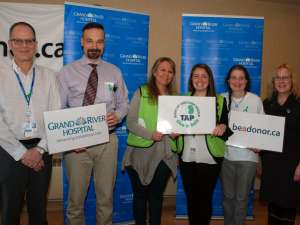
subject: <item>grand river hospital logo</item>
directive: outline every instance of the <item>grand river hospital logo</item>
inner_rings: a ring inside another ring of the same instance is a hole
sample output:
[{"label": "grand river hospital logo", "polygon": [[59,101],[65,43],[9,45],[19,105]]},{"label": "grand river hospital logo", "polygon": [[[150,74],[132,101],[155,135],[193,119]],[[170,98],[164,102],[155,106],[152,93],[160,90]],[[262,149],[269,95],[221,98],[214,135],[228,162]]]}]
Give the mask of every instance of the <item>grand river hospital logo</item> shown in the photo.
[{"label": "grand river hospital logo", "polygon": [[176,119],[176,123],[180,126],[184,128],[191,128],[195,126],[199,121],[200,115],[200,111],[199,107],[195,104],[191,102],[187,101],[183,102],[182,102],[178,105],[177,106],[174,111],[174,118]]},{"label": "grand river hospital logo", "polygon": [[76,124],[77,126],[84,125],[87,123],[86,119],[82,117],[80,117],[76,120]]},{"label": "grand river hospital logo", "polygon": [[74,120],[58,121],[54,121],[50,122],[47,126],[49,131],[53,131],[58,130],[62,131],[63,136],[78,135],[94,132],[94,125],[101,123],[102,123],[106,120],[106,116],[104,115],[98,115],[96,116],[78,117],[78,118]]}]

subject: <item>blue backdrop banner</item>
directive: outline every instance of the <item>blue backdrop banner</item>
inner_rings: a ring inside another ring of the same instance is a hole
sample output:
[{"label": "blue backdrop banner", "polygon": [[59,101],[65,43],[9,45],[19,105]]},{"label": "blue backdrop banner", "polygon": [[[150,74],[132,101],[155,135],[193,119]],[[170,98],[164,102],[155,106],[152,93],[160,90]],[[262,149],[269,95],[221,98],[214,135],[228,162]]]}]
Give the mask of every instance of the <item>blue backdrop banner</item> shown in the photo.
[{"label": "blue backdrop banner", "polygon": [[[82,57],[83,52],[81,47],[80,40],[83,26],[89,22],[98,22],[105,26],[105,49],[103,59],[117,66],[121,69],[124,78],[128,89],[130,98],[135,90],[142,84],[146,83],[147,75],[148,47],[149,16],[144,14],[136,13],[108,8],[95,6],[70,3],[65,3],[64,34],[64,64],[67,64]],[[117,177],[114,196],[113,224],[124,224],[133,220],[132,211],[132,191],[127,174],[121,173],[121,163],[124,152],[126,148],[126,144],[127,134],[124,121],[117,129],[117,134],[119,138],[119,145],[118,162]],[[95,196],[92,178],[91,183],[87,197],[85,206],[86,224],[91,225],[95,224]],[[64,212],[67,205],[68,185],[66,177],[64,172]]]},{"label": "blue backdrop banner", "polygon": [[[262,57],[263,37],[264,19],[260,17],[247,17],[185,14],[182,17],[182,53],[181,76],[181,92],[185,93],[187,91],[189,75],[194,64],[201,63],[209,64],[213,72],[215,80],[217,92],[220,93],[226,91],[225,82],[226,74],[230,67],[236,64],[243,64],[248,70],[251,77],[251,91],[259,95],[260,90],[261,74]],[[182,185],[181,177],[178,175],[178,180],[176,206],[176,213],[177,217],[187,217],[185,196]],[[213,217],[223,217],[222,200],[222,192],[219,180],[218,182],[213,197]],[[248,216],[253,216],[253,190],[250,194],[250,199],[248,207]]]}]

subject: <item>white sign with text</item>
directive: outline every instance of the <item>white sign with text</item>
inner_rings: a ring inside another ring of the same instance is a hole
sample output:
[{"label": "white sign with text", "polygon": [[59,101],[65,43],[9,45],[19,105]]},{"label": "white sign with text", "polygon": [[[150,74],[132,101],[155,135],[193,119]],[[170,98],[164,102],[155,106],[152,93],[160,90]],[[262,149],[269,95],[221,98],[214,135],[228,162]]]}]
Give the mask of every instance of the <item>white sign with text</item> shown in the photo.
[{"label": "white sign with text", "polygon": [[285,122],[285,118],[276,116],[258,114],[245,112],[231,111],[229,121],[229,126],[234,133],[232,136],[230,136],[226,144],[242,148],[254,148],[264,150],[268,150],[278,152],[282,152],[283,144],[284,130]]},{"label": "white sign with text", "polygon": [[44,120],[47,137],[49,153],[52,154],[90,146],[99,144],[104,143],[109,141],[109,133],[107,124],[106,119],[106,107],[105,102],[101,104],[91,105],[89,106],[66,109],[54,111],[44,112]]},{"label": "white sign with text", "polygon": [[175,133],[182,134],[208,134],[212,132],[216,125],[216,101],[215,97],[209,97],[187,96],[159,96],[158,103],[158,109],[157,130],[165,134]]}]

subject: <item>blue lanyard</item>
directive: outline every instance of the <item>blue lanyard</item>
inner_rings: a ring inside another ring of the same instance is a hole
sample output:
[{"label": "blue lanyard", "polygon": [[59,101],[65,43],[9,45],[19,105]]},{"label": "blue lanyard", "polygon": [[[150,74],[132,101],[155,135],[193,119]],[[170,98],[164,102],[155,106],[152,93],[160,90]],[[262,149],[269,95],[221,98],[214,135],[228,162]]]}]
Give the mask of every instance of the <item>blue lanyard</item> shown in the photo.
[{"label": "blue lanyard", "polygon": [[33,92],[33,88],[35,80],[35,68],[33,68],[33,74],[30,90],[28,94],[26,94],[25,89],[19,75],[16,71],[14,71],[16,76],[19,83],[19,85],[21,89],[26,101],[29,107],[31,98]]}]

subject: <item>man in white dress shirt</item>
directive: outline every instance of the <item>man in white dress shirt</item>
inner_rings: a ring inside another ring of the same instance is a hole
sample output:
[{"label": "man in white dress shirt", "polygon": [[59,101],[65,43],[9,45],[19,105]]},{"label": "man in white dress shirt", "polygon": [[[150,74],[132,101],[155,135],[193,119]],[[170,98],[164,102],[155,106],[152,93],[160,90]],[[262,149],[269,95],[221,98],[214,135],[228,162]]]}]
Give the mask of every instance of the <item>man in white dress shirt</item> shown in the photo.
[{"label": "man in white dress shirt", "polygon": [[52,167],[52,158],[47,152],[47,144],[43,119],[43,112],[59,109],[61,105],[57,82],[54,72],[46,68],[39,66],[34,63],[34,59],[37,49],[37,42],[34,28],[29,24],[25,22],[17,22],[11,26],[9,33],[9,39],[8,44],[13,57],[11,64],[0,67],[0,172],[2,203],[2,225],[19,225],[22,206],[26,193],[26,199],[30,225],[47,225],[46,210],[47,195]]}]

